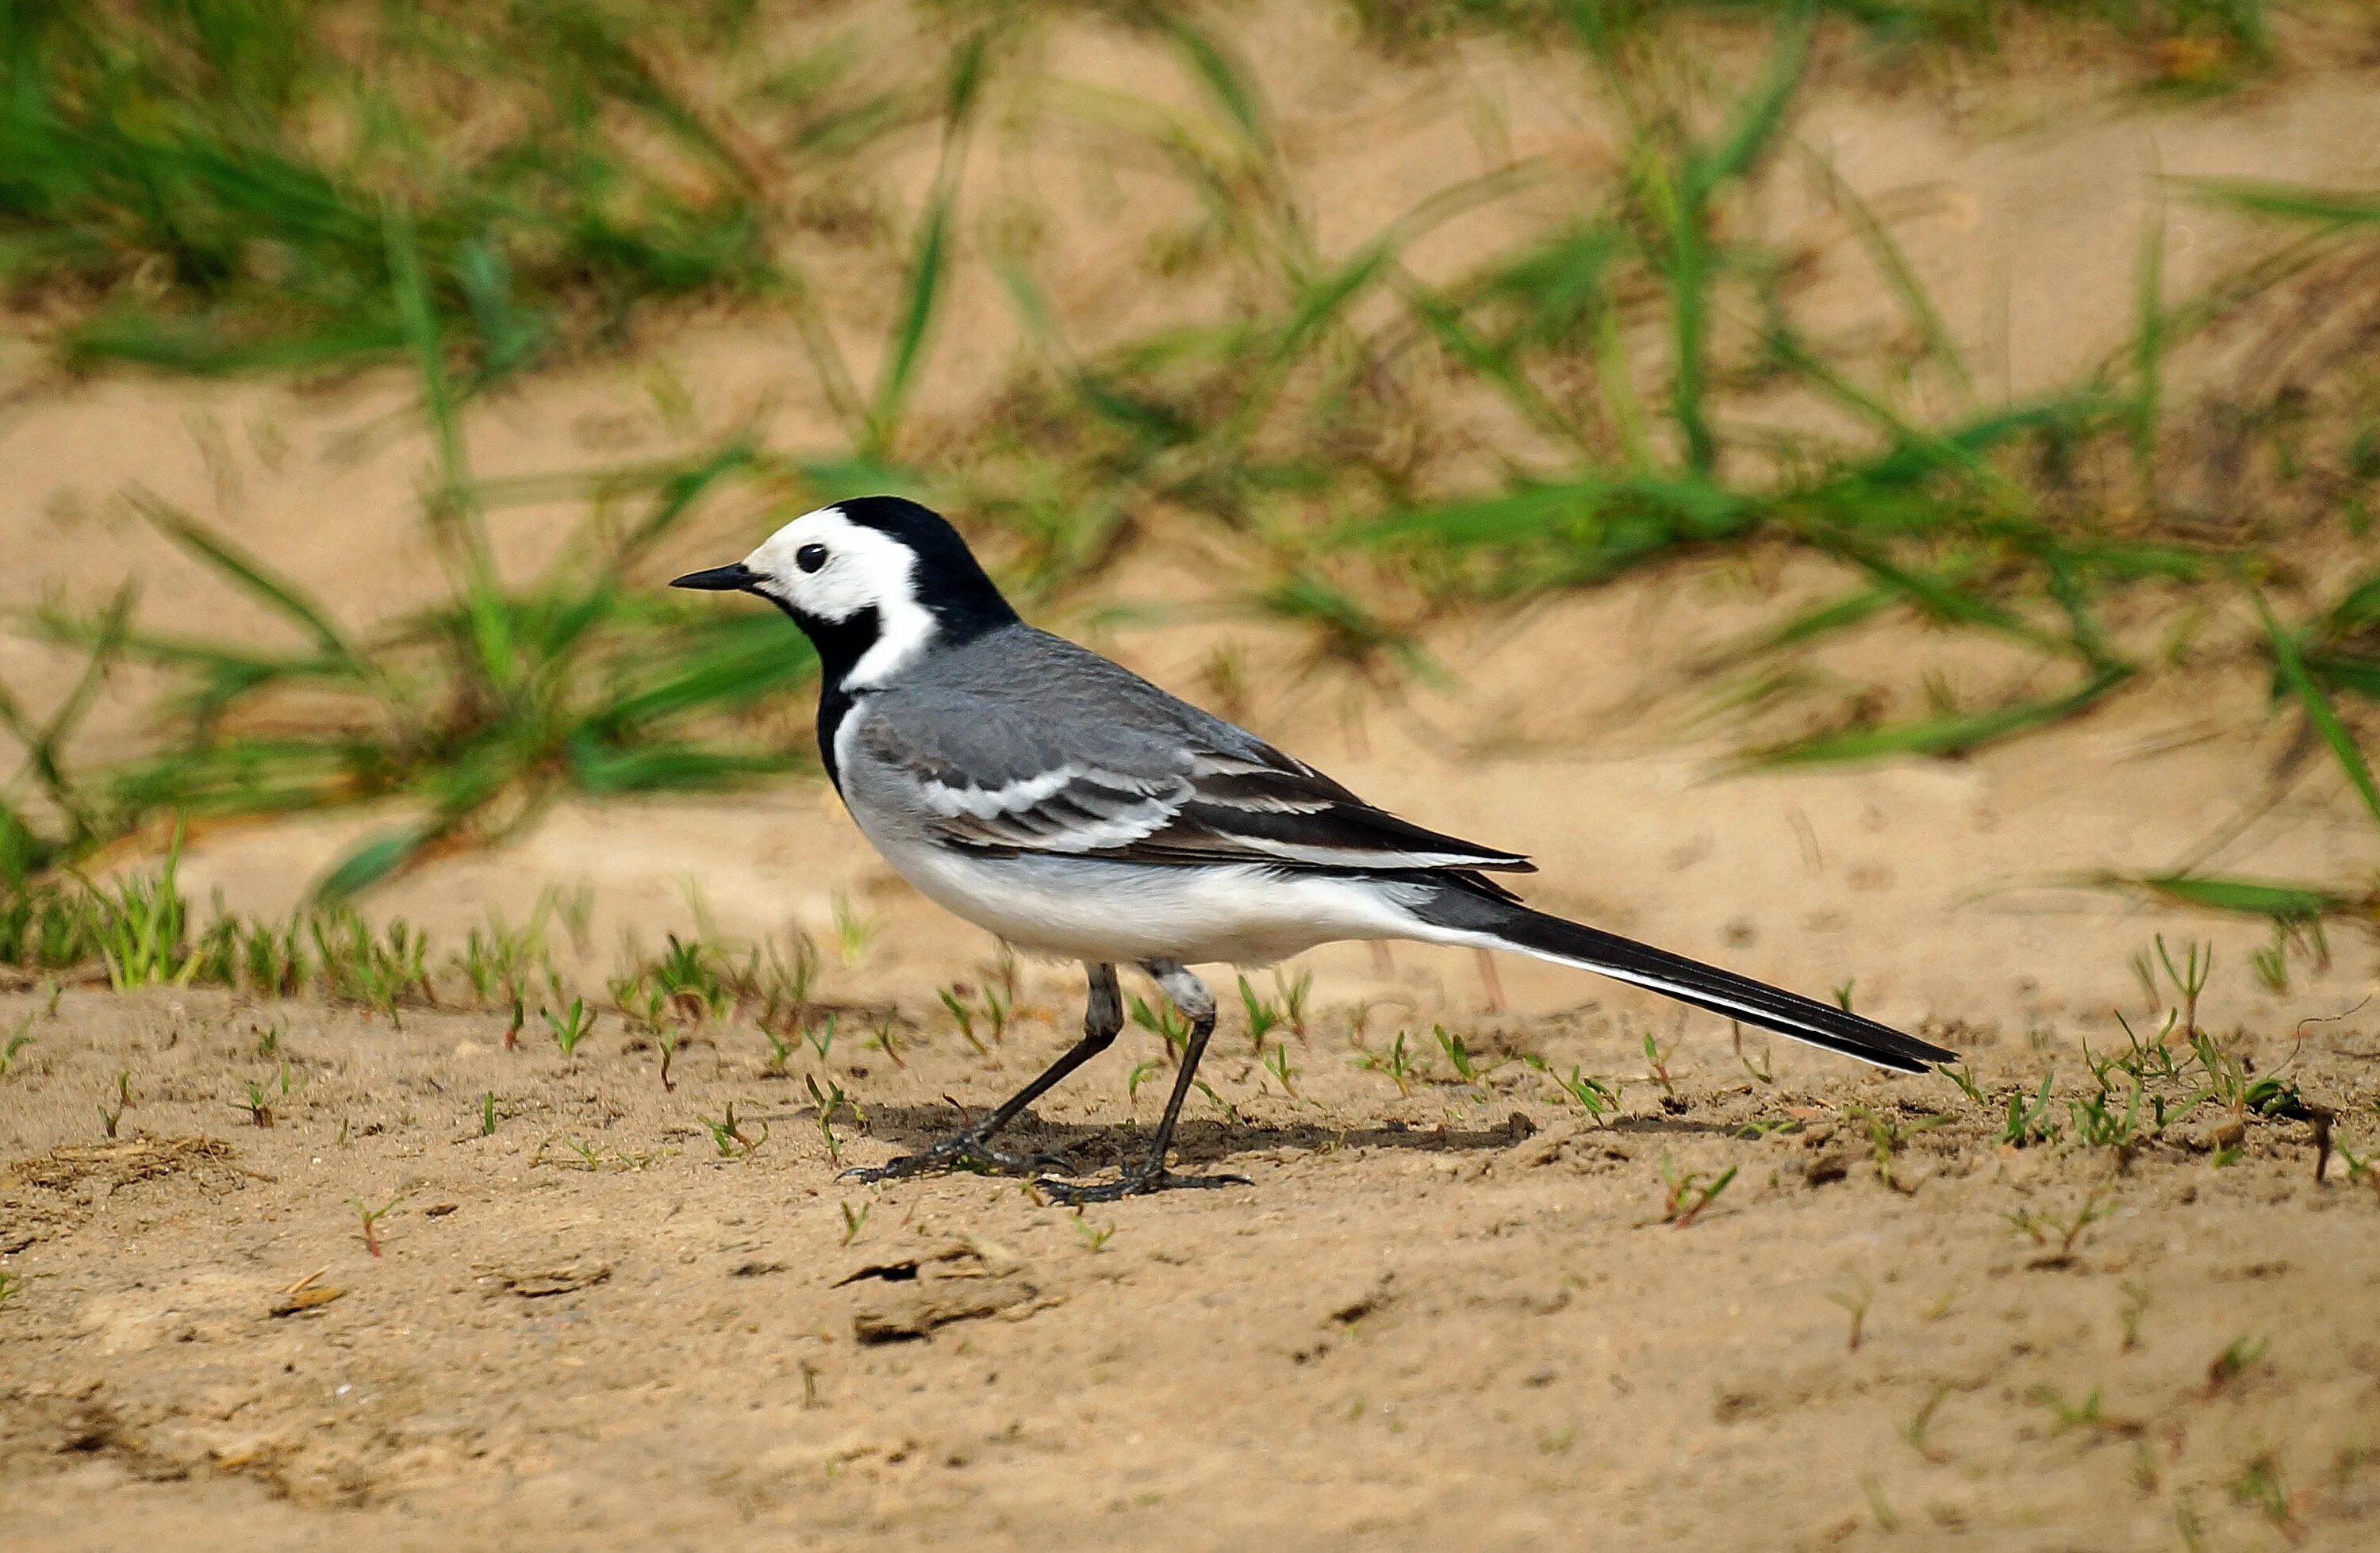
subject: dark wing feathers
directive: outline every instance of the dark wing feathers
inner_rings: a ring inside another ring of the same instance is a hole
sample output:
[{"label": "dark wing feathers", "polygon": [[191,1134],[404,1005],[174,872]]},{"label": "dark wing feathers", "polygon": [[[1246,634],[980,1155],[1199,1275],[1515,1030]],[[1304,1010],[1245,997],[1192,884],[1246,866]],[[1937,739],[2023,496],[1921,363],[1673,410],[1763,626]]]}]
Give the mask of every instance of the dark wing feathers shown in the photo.
[{"label": "dark wing feathers", "polygon": [[[1162,862],[1263,862],[1316,868],[1532,870],[1525,857],[1427,831],[1365,803],[1338,783],[1236,727],[1180,701],[1109,661],[1035,631],[1019,671],[993,696],[965,683],[951,664],[934,677],[871,696],[858,732],[861,747],[882,777],[906,785],[910,807],[925,811],[935,832],[953,843],[1004,852],[1042,852]],[[1012,640],[1005,662],[1015,668],[1019,645]]]}]

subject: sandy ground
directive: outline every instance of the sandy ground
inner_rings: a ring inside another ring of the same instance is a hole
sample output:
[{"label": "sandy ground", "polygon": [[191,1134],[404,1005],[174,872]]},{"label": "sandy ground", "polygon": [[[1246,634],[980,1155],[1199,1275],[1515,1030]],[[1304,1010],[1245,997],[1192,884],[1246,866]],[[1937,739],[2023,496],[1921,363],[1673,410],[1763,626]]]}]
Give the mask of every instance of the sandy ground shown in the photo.
[{"label": "sandy ground", "polygon": [[[1237,1119],[1197,1106],[1182,1153],[1254,1183],[1074,1213],[980,1176],[869,1188],[838,1182],[804,1077],[862,1096],[868,1120],[834,1128],[845,1161],[877,1162],[1020,1078],[1067,1037],[1038,1009],[980,1061],[948,1028],[909,1031],[900,1066],[848,1039],[774,1077],[750,1028],[713,1027],[677,1058],[667,1091],[652,1053],[600,1032],[568,1062],[544,1039],[505,1051],[501,1020],[419,1011],[402,1027],[319,1007],[70,992],[52,1018],[17,996],[0,1018],[34,1014],[29,1061],[0,1092],[0,1223],[20,1286],[0,1309],[0,1511],[18,1547],[186,1546],[236,1525],[243,1547],[612,1546],[1346,1547],[1742,1546],[1779,1547],[2362,1547],[2380,1535],[2380,1466],[2370,1456],[2380,1364],[2369,1316],[2380,1281],[2380,1192],[2315,1176],[2306,1125],[2257,1121],[2226,1169],[2211,1112],[2132,1152],[1996,1147],[1998,1122],[1937,1079],[1883,1079],[1781,1050],[1764,1086],[1717,1039],[1682,1045],[1666,1094],[1608,1013],[1463,1025],[1481,1053],[1529,1049],[1625,1080],[1623,1115],[1594,1125],[1517,1062],[1463,1085],[1431,1045],[1409,1094],[1353,1063],[1343,1011],[1291,1037],[1295,1098],[1252,1062],[1234,1021],[1208,1071]],[[1042,1110],[1023,1141],[1098,1166],[1153,1117],[1163,1075],[1128,1099],[1125,1076],[1157,1044],[1139,1032]],[[2380,1041],[2340,1025],[2247,1049],[2342,1111],[2368,1149]],[[1665,1222],[1664,1172],[1737,1175],[1691,1223]],[[2031,1081],[2044,1059],[2006,1042],[1973,1053],[1987,1086]],[[755,1151],[723,1159],[702,1123],[733,1104]],[[92,1112],[128,1070],[134,1101],[108,1143]],[[269,1129],[242,1110],[251,1077],[273,1098]],[[358,1214],[390,1204],[369,1249]]]}]

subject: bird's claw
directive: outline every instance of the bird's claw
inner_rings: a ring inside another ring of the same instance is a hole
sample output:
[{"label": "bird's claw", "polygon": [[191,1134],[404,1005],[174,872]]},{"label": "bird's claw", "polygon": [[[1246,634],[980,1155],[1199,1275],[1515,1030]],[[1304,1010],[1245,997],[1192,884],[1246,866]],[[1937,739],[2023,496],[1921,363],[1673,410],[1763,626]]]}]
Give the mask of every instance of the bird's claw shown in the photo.
[{"label": "bird's claw", "polygon": [[1181,1174],[1162,1168],[1141,1168],[1129,1171],[1112,1182],[1098,1185],[1084,1185],[1038,1177],[1033,1182],[1034,1187],[1062,1205],[1073,1207],[1118,1201],[1126,1197],[1178,1189],[1208,1189],[1254,1184],[1248,1178],[1233,1174],[1198,1175]]}]

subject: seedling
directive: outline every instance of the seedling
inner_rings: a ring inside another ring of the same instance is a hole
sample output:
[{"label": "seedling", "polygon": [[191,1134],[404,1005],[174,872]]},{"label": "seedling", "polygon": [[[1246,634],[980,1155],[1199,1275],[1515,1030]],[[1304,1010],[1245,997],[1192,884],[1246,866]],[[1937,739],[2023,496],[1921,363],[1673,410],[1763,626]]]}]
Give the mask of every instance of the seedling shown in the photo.
[{"label": "seedling", "polygon": [[1074,1227],[1087,1251],[1095,1255],[1100,1252],[1116,1232],[1117,1225],[1111,1221],[1103,1226],[1093,1226],[1078,1207],[1074,1216]]},{"label": "seedling", "polygon": [[1675,1098],[1675,1088],[1666,1063],[1670,1051],[1658,1046],[1653,1035],[1648,1031],[1644,1037],[1643,1047],[1648,1064],[1648,1078],[1660,1086],[1666,1098]]},{"label": "seedling", "polygon": [[770,1054],[763,1066],[764,1074],[773,1077],[786,1077],[787,1064],[795,1048],[773,1028],[764,1025],[759,1030],[770,1049]]},{"label": "seedling", "polygon": [[662,959],[650,970],[650,980],[680,1019],[699,1024],[726,1008],[731,997],[719,970],[719,952],[700,940],[686,944],[674,934],[667,936]]},{"label": "seedling", "polygon": [[[989,1055],[989,1049],[977,1035],[973,1011],[953,989],[945,988],[940,991],[940,1001],[950,1013],[960,1034],[978,1055]],[[1144,1007],[1136,998],[1134,1001],[1136,1016],[1144,1011]]]},{"label": "seedling", "polygon": [[1715,1175],[1700,1171],[1678,1175],[1669,1151],[1664,1149],[1660,1161],[1660,1172],[1664,1187],[1665,1220],[1674,1228],[1682,1229],[1693,1223],[1724,1191],[1738,1173],[1739,1167],[1732,1165]]},{"label": "seedling", "polygon": [[1745,1051],[1742,1025],[1730,1021],[1734,1051],[1739,1062],[1750,1077],[1761,1086],[1773,1087],[1774,1084],[1772,1049],[1764,1043],[1758,1064],[1755,1064]]},{"label": "seedling", "polygon": [[1856,982],[1855,977],[1848,978],[1835,989],[1832,995],[1839,1007],[1847,1013],[1854,1011],[1852,1001]]},{"label": "seedling", "polygon": [[2155,940],[2156,953],[2168,979],[2182,998],[2180,1025],[2186,1036],[2195,1037],[2199,1032],[2196,1015],[2200,998],[2210,978],[2213,954],[2212,945],[2192,940],[2186,944],[2182,965],[2178,969],[2161,934]]},{"label": "seedling", "polygon": [[1260,999],[1245,974],[1237,977],[1238,990],[1247,1015],[1252,1049],[1260,1055],[1264,1050],[1266,1039],[1270,1031],[1284,1019],[1283,1013],[1269,1001]]},{"label": "seedling", "polygon": [[2208,1369],[2207,1393],[2210,1397],[2225,1389],[2265,1355],[2269,1347],[2268,1339],[2253,1339],[2242,1334],[2234,1338],[2211,1363]]},{"label": "seedling", "polygon": [[133,1104],[128,1070],[120,1070],[116,1077],[115,1091],[115,1105],[112,1110],[104,1100],[98,1104],[104,1136],[109,1139],[118,1138],[121,1117]]},{"label": "seedling", "polygon": [[1295,1080],[1301,1071],[1290,1063],[1286,1041],[1274,1043],[1264,1054],[1263,1064],[1281,1085],[1285,1093],[1293,1099],[1297,1098]]},{"label": "seedling", "polygon": [[1194,1079],[1194,1086],[1214,1105],[1223,1113],[1228,1122],[1234,1125],[1242,1124],[1245,1119],[1236,1106],[1222,1097],[1204,1079]]},{"label": "seedling", "polygon": [[2052,1417],[2051,1435],[2059,1435],[2077,1429],[2134,1433],[2138,1431],[2138,1425],[2127,1420],[2109,1419],[2104,1413],[2102,1389],[2095,1387],[2081,1402],[2070,1402],[2052,1388],[2042,1386],[2032,1389],[2027,1399],[2048,1410]]},{"label": "seedling", "polygon": [[804,1038],[815,1052],[820,1063],[827,1062],[837,1033],[837,1015],[831,1012],[821,1020],[803,1030]]},{"label": "seedling", "polygon": [[905,1069],[906,1063],[898,1048],[895,1033],[898,1022],[897,1012],[889,1010],[875,1023],[869,1045],[872,1049],[880,1049],[898,1067]]},{"label": "seedling", "polygon": [[1451,1034],[1441,1025],[1433,1025],[1433,1034],[1450,1065],[1460,1078],[1487,1093],[1489,1086],[1488,1081],[1496,1069],[1503,1065],[1501,1061],[1482,1065],[1460,1036]]},{"label": "seedling", "polygon": [[0,1269],[0,1304],[4,1304],[20,1292],[25,1283],[20,1275]]},{"label": "seedling", "polygon": [[30,1028],[35,1016],[29,1013],[18,1024],[15,1029],[4,1042],[0,1042],[0,1077],[4,1077],[11,1071],[20,1052],[34,1040]]},{"label": "seedling", "polygon": [[[731,1099],[726,1106],[723,1119],[698,1118],[710,1134],[721,1159],[747,1158],[768,1140],[769,1127],[763,1122],[759,1137],[755,1138],[747,1134],[735,1113],[735,1102]],[[850,1244],[847,1235],[844,1244]]]},{"label": "seedling", "polygon": [[873,1203],[864,1204],[855,1212],[848,1200],[838,1204],[844,1228],[841,1244],[846,1247],[852,1244],[863,1231],[872,1211]]},{"label": "seedling", "polygon": [[2119,1314],[2121,1335],[2120,1348],[2124,1352],[2131,1352],[2139,1346],[2141,1327],[2151,1302],[2150,1292],[2143,1286],[2130,1280],[2119,1282],[2119,1288],[2126,1299],[2125,1306]]},{"label": "seedling", "polygon": [[2252,952],[2250,955],[2251,967],[2259,984],[2275,996],[2286,995],[2290,986],[2287,954],[2288,940],[2286,928],[2277,925],[2273,942],[2267,946]]},{"label": "seedling", "polygon": [[2019,1148],[2054,1141],[2058,1131],[2055,1123],[2046,1120],[2054,1072],[2046,1071],[2038,1091],[2028,1100],[2022,1088],[2010,1095],[1998,1140],[2003,1145]]},{"label": "seedling", "polygon": [[1281,968],[1276,966],[1272,973],[1275,991],[1286,1019],[1293,1031],[1303,1039],[1307,1035],[1306,1012],[1313,982],[1311,969],[1301,970],[1294,979],[1288,978]]},{"label": "seedling", "polygon": [[757,946],[749,952],[738,980],[738,998],[758,1002],[758,1021],[767,1029],[797,1025],[808,1010],[817,969],[817,949],[805,935],[796,934],[790,962],[772,943]]},{"label": "seedling", "polygon": [[256,1056],[261,1059],[271,1059],[276,1052],[285,1032],[285,1026],[278,1021],[259,1031],[255,1050]]},{"label": "seedling", "polygon": [[1366,1049],[1355,1060],[1357,1065],[1384,1074],[1391,1079],[1402,1096],[1410,1096],[1413,1063],[1408,1049],[1407,1033],[1400,1028],[1393,1043],[1386,1052],[1375,1052]]},{"label": "seedling", "polygon": [[492,1089],[484,1093],[482,1104],[480,1133],[481,1137],[492,1136],[496,1128],[496,1100]]},{"label": "seedling", "polygon": [[363,1241],[370,1254],[376,1258],[383,1255],[377,1229],[378,1222],[405,1200],[406,1194],[399,1194],[377,1208],[371,1207],[359,1198],[347,1199],[358,1218]]},{"label": "seedling", "polygon": [[1901,1430],[1903,1439],[1925,1460],[1936,1464],[1946,1464],[1949,1459],[1949,1452],[1928,1442],[1930,1426],[1939,1408],[1956,1388],[1947,1383],[1940,1383],[1912,1418]]},{"label": "seedling", "polygon": [[1993,1109],[1990,1100],[1963,1065],[1955,1069],[1948,1064],[1937,1064],[1936,1071],[1954,1084],[1970,1103],[1985,1111]]},{"label": "seedling", "polygon": [[2258,1511],[2293,1543],[2302,1535],[2277,1463],[2272,1452],[2265,1451],[2252,1458],[2229,1486],[2235,1503]]},{"label": "seedling", "polygon": [[2034,1265],[2041,1267],[2061,1267],[2072,1263],[2074,1247],[2083,1230],[2093,1223],[2112,1216],[2117,1207],[2110,1199],[2110,1189],[2105,1183],[2093,1188],[2073,1215],[2061,1222],[2023,1208],[2006,1215],[2015,1231],[2025,1235],[2037,1245],[2055,1248]]},{"label": "seedling", "polygon": [[567,1059],[574,1058],[576,1049],[593,1030],[598,1016],[587,1009],[582,998],[574,997],[565,1014],[559,1018],[548,1009],[540,1007],[540,1016],[551,1030],[563,1055]]},{"label": "seedling", "polygon": [[1864,1338],[1864,1319],[1872,1305],[1875,1292],[1873,1287],[1864,1277],[1859,1279],[1852,1289],[1831,1292],[1825,1297],[1846,1311],[1850,1318],[1847,1344],[1847,1352],[1858,1352]]},{"label": "seedling", "polygon": [[832,898],[832,928],[839,955],[846,966],[856,968],[866,960],[878,930],[876,922],[855,910],[845,893],[837,891]]},{"label": "seedling", "polygon": [[573,1158],[557,1162],[568,1167],[593,1172],[611,1166],[625,1170],[642,1171],[657,1159],[674,1155],[676,1150],[665,1149],[646,1153],[611,1149],[579,1137],[557,1138],[550,1136],[540,1141],[529,1162],[532,1169],[546,1163],[546,1151],[558,1146]]},{"label": "seedling", "polygon": [[840,1144],[832,1126],[834,1113],[839,1109],[848,1110],[855,1120],[864,1123],[864,1114],[851,1102],[838,1085],[831,1082],[823,1091],[815,1077],[805,1075],[805,1084],[817,1108],[816,1123],[827,1148],[832,1162],[839,1166],[841,1161]]},{"label": "seedling", "polygon": [[1927,1115],[1904,1122],[1866,1107],[1854,1105],[1845,1108],[1845,1114],[1865,1123],[1880,1181],[1896,1190],[1906,1190],[1894,1175],[1893,1158],[1912,1135],[1942,1125],[1952,1119],[1943,1115]]},{"label": "seedling", "polygon": [[665,1092],[674,1092],[674,1085],[672,1071],[674,1057],[687,1040],[687,1033],[684,1026],[662,1025],[654,1027],[653,1036],[654,1044],[660,1055],[659,1075]]},{"label": "seedling", "polygon": [[1127,1075],[1127,1095],[1128,1102],[1135,1098],[1138,1087],[1150,1077],[1161,1071],[1163,1064],[1153,1059],[1148,1059],[1136,1063]]},{"label": "seedling", "polygon": [[263,1086],[254,1079],[246,1084],[246,1098],[229,1102],[233,1109],[245,1112],[254,1127],[270,1129],[274,1125],[274,1116],[271,1098]]},{"label": "seedling", "polygon": [[1571,1074],[1566,1078],[1555,1074],[1542,1059],[1533,1055],[1522,1058],[1524,1064],[1543,1074],[1555,1086],[1558,1095],[1570,1103],[1577,1105],[1597,1120],[1617,1111],[1620,1106],[1620,1086],[1597,1077],[1585,1075],[1578,1065],[1573,1065]]},{"label": "seedling", "polygon": [[1863,1489],[1879,1530],[1888,1533],[1896,1531],[1900,1525],[1900,1517],[1886,1497],[1880,1480],[1873,1474],[1863,1474],[1861,1479]]},{"label": "seedling", "polygon": [[2120,1114],[2111,1108],[2111,1093],[2104,1089],[2089,1098],[2070,1101],[2070,1110],[2076,1140],[2089,1147],[2127,1148],[2132,1144],[2144,1090],[2136,1085],[2131,1092],[2130,1099]]},{"label": "seedling", "polygon": [[1186,1043],[1189,1033],[1188,1023],[1170,1002],[1160,1000],[1155,1007],[1135,994],[1128,1001],[1130,1015],[1135,1024],[1162,1038],[1170,1053],[1177,1053]]}]

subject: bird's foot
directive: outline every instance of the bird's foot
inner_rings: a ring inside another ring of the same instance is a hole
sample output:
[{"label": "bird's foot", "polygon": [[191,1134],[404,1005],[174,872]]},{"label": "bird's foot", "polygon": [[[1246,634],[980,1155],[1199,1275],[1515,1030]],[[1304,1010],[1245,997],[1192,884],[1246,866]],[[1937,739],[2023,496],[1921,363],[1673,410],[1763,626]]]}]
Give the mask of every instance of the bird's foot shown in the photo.
[{"label": "bird's foot", "polygon": [[1050,1154],[1028,1155],[993,1146],[986,1134],[972,1127],[934,1143],[917,1154],[898,1157],[879,1167],[849,1169],[842,1172],[841,1178],[873,1184],[923,1174],[953,1171],[1039,1178],[1044,1171],[1072,1171],[1072,1160]]},{"label": "bird's foot", "polygon": [[1254,1183],[1247,1178],[1234,1174],[1196,1175],[1177,1173],[1159,1166],[1140,1166],[1126,1171],[1116,1181],[1098,1185],[1084,1185],[1040,1177],[1034,1180],[1033,1186],[1061,1204],[1073,1207],[1118,1201],[1126,1197],[1180,1189],[1209,1189]]}]

